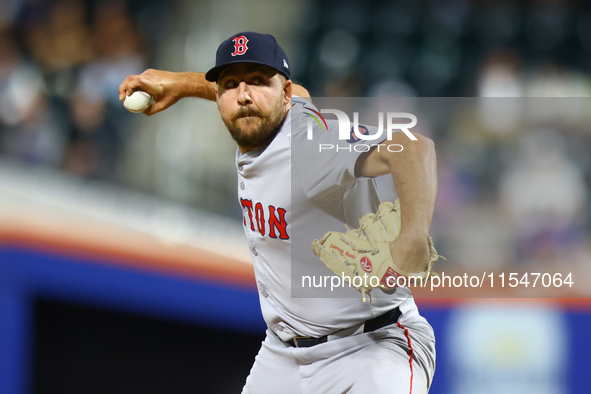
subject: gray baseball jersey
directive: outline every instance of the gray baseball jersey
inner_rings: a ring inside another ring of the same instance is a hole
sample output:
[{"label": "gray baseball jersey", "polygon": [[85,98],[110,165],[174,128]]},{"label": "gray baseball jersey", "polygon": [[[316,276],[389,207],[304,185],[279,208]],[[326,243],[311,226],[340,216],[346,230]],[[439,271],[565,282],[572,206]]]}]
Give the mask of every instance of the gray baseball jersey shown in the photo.
[{"label": "gray baseball jersey", "polygon": [[[363,214],[375,210],[379,203],[379,192],[374,179],[360,179],[355,176],[355,163],[362,152],[352,151],[345,154],[317,154],[308,149],[307,111],[311,108],[311,103],[293,96],[291,110],[273,141],[266,147],[243,154],[237,151],[238,195],[243,211],[243,223],[252,258],[263,317],[268,326],[268,334],[245,387],[245,392],[289,392],[286,387],[262,388],[271,380],[267,367],[279,363],[284,367],[297,369],[278,377],[277,384],[288,384],[288,374],[299,377],[304,360],[298,360],[296,353],[305,350],[291,347],[287,342],[294,337],[321,337],[329,334],[329,342],[306,349],[311,360],[318,359],[317,368],[330,364],[325,357],[338,357],[344,349],[363,348],[377,338],[397,338],[400,346],[395,346],[389,341],[377,341],[384,344],[383,352],[388,353],[394,349],[390,363],[399,367],[407,382],[417,379],[423,379],[416,385],[427,388],[434,370],[434,340],[431,328],[419,314],[408,287],[398,288],[395,293],[386,297],[375,297],[371,303],[362,302],[360,294],[354,288],[342,289],[337,296],[327,287],[317,287],[298,297],[293,297],[294,272],[320,276],[331,274],[311,250],[311,242],[330,230],[344,229],[345,223],[357,228],[357,221]],[[359,334],[364,322],[381,315],[398,306],[404,315],[399,321],[416,327],[417,333],[410,336],[405,326],[391,327],[380,333]],[[292,392],[344,392],[339,390],[317,391],[324,387],[341,387],[336,384],[342,381],[335,372],[329,381],[316,377],[317,386],[297,384]],[[421,373],[413,372],[408,368],[411,336],[416,335],[420,350],[413,349],[414,357],[421,357]],[[328,121],[328,131],[318,134],[313,140],[316,146],[320,143],[334,141],[335,133],[330,132],[336,122]],[[381,383],[362,384],[348,368],[341,367],[340,371],[359,383],[359,392],[365,392],[376,384],[389,387],[385,380]],[[348,351],[349,369],[357,368],[353,357],[363,357],[364,351],[356,352]],[[383,364],[384,374],[391,382],[394,375]],[[307,366],[311,377],[315,368]],[[386,196],[392,200],[397,196]],[[337,341],[331,340],[343,336]]]}]

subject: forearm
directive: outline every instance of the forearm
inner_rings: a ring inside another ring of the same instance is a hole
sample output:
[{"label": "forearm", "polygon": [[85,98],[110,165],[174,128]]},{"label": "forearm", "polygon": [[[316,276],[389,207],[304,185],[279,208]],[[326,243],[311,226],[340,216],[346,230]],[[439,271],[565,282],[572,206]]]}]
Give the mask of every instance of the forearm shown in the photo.
[{"label": "forearm", "polygon": [[429,139],[416,134],[418,141],[409,141],[406,136],[401,133],[395,133],[390,143],[404,146],[400,153],[395,148],[390,153],[388,149],[383,150],[378,157],[376,169],[390,173],[394,180],[400,201],[401,215],[401,230],[399,236],[391,245],[391,253],[393,260],[403,271],[416,273],[426,271],[430,255],[430,249],[428,245],[429,230],[431,225],[437,191],[436,155],[433,142]]},{"label": "forearm", "polygon": [[210,82],[205,79],[205,73],[195,72],[177,72],[178,78],[176,81],[178,91],[181,98],[190,97],[196,97],[212,101],[216,101],[215,82]]},{"label": "forearm", "polygon": [[[143,113],[147,115],[152,115],[164,110],[176,103],[180,99],[188,97],[196,97],[212,101],[216,101],[216,86],[215,82],[210,82],[205,79],[205,74],[200,72],[173,72],[161,70],[149,69],[140,74],[128,76],[119,87],[119,99],[122,101],[134,91],[139,90],[149,93],[154,98],[154,103],[147,108]],[[294,94],[303,97],[309,97],[308,91],[301,86],[294,84]]]},{"label": "forearm", "polygon": [[141,74],[128,76],[119,87],[119,99],[122,101],[134,91],[139,90],[149,93],[154,98],[154,103],[143,112],[147,115],[152,115],[161,111],[169,107],[174,104],[179,100],[186,97],[196,97],[205,99],[215,101],[216,97],[215,90],[215,83],[207,81],[203,73],[193,72],[173,72],[161,70],[148,69]]},{"label": "forearm", "polygon": [[402,231],[408,235],[414,235],[419,236],[428,235],[432,220],[437,191],[437,180],[436,155],[433,142],[429,139],[423,137],[418,141],[403,141],[403,152],[389,153],[389,169],[395,183],[401,206]]},{"label": "forearm", "polygon": [[[417,134],[418,141],[411,141],[402,133],[393,133],[391,141],[385,141],[381,144],[394,144],[394,149],[388,149],[383,145],[379,149],[375,149],[366,156],[359,160],[356,168],[358,175],[373,177],[387,174],[391,174],[395,183],[401,205],[402,221],[402,230],[404,234],[424,235],[428,234],[432,219],[437,191],[436,153],[432,140]],[[404,149],[399,152],[400,145]]]}]

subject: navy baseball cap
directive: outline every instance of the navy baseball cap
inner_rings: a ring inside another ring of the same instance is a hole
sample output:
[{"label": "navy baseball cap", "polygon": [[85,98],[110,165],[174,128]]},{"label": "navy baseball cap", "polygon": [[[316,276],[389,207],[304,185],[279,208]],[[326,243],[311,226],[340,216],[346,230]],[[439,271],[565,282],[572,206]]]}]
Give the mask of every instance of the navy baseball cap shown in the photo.
[{"label": "navy baseball cap", "polygon": [[205,74],[206,81],[216,82],[222,70],[229,65],[237,63],[252,63],[266,65],[282,73],[289,80],[290,74],[289,64],[287,56],[276,40],[272,35],[252,32],[241,32],[224,41],[218,48],[216,55],[216,65]]}]

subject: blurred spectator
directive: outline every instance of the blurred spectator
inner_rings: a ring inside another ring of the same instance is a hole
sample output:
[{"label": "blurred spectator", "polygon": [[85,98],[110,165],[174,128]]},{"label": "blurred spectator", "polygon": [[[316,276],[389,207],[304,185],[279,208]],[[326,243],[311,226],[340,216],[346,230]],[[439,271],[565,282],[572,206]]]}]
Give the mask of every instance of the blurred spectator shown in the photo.
[{"label": "blurred spectator", "polygon": [[66,99],[71,95],[74,89],[77,70],[78,67],[92,58],[93,54],[89,30],[86,19],[86,4],[79,0],[62,0],[55,3],[51,8],[40,14],[33,13],[28,21],[24,31],[25,41],[32,56],[43,71],[50,95]]},{"label": "blurred spectator", "polygon": [[588,204],[588,199],[584,177],[580,169],[572,163],[567,155],[564,139],[552,130],[536,130],[525,135],[522,139],[516,160],[506,171],[500,180],[500,200],[511,217],[511,227],[515,229],[521,257],[525,259],[539,258],[544,260],[555,259],[559,256],[562,249],[569,249],[584,239],[584,214]]},{"label": "blurred spectator", "polygon": [[477,83],[477,95],[483,97],[522,97],[524,92],[523,84],[521,78],[521,60],[518,54],[507,49],[495,49],[486,54],[486,57],[479,73]]},{"label": "blurred spectator", "polygon": [[74,93],[70,95],[68,104],[71,121],[69,144],[63,162],[62,169],[81,176],[116,180],[117,172],[117,165],[125,140],[120,137],[119,128],[124,127],[120,117],[127,115],[118,99],[118,86],[127,75],[134,74],[146,68],[142,40],[123,2],[115,0],[97,3],[93,12],[94,18],[91,32],[94,56],[80,67]]},{"label": "blurred spectator", "polygon": [[86,63],[81,73],[78,89],[88,95],[97,96],[109,101],[118,111],[123,109],[118,99],[118,87],[126,76],[143,71],[146,67],[146,61],[143,42],[133,20],[126,10],[125,3],[115,0],[98,2],[94,11],[94,21],[92,29],[92,41],[95,52],[95,57]]},{"label": "blurred spectator", "polygon": [[0,80],[0,148],[4,154],[19,159],[22,163],[58,166],[63,150],[64,139],[62,123],[59,115],[52,111],[46,92],[45,84],[40,71],[35,64],[26,61],[12,37],[11,30],[6,29],[0,31]]},{"label": "blurred spectator", "polygon": [[106,114],[108,109],[106,100],[102,96],[86,95],[79,91],[70,101],[70,111],[72,121],[70,127],[69,144],[65,153],[62,168],[70,173],[87,177],[97,177],[114,180],[116,172],[116,166],[120,151],[121,142],[117,131],[112,122]]},{"label": "blurred spectator", "polygon": [[124,111],[118,100],[117,87],[126,76],[144,69],[146,59],[142,40],[125,2],[114,0],[94,3],[80,0],[60,0],[53,2],[33,2],[24,4],[22,9],[12,2],[1,4],[13,11],[3,19],[3,23],[17,23],[13,26],[0,27],[0,145],[2,153],[25,163],[49,165],[79,176],[116,180],[117,161],[125,143],[119,136],[118,128],[122,127],[121,116]]}]

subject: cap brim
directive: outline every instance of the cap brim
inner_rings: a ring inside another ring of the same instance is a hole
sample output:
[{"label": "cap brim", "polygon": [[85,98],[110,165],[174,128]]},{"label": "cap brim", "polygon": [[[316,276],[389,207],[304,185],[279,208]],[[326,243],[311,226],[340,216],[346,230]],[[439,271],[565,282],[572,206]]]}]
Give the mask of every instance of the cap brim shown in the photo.
[{"label": "cap brim", "polygon": [[212,82],[216,82],[219,77],[220,73],[227,67],[233,64],[244,63],[249,63],[260,64],[275,70],[280,73],[284,75],[288,80],[289,78],[284,72],[284,71],[274,67],[270,66],[267,64],[262,62],[249,60],[243,60],[239,60],[233,61],[214,67],[208,71],[205,75],[205,80]]}]

